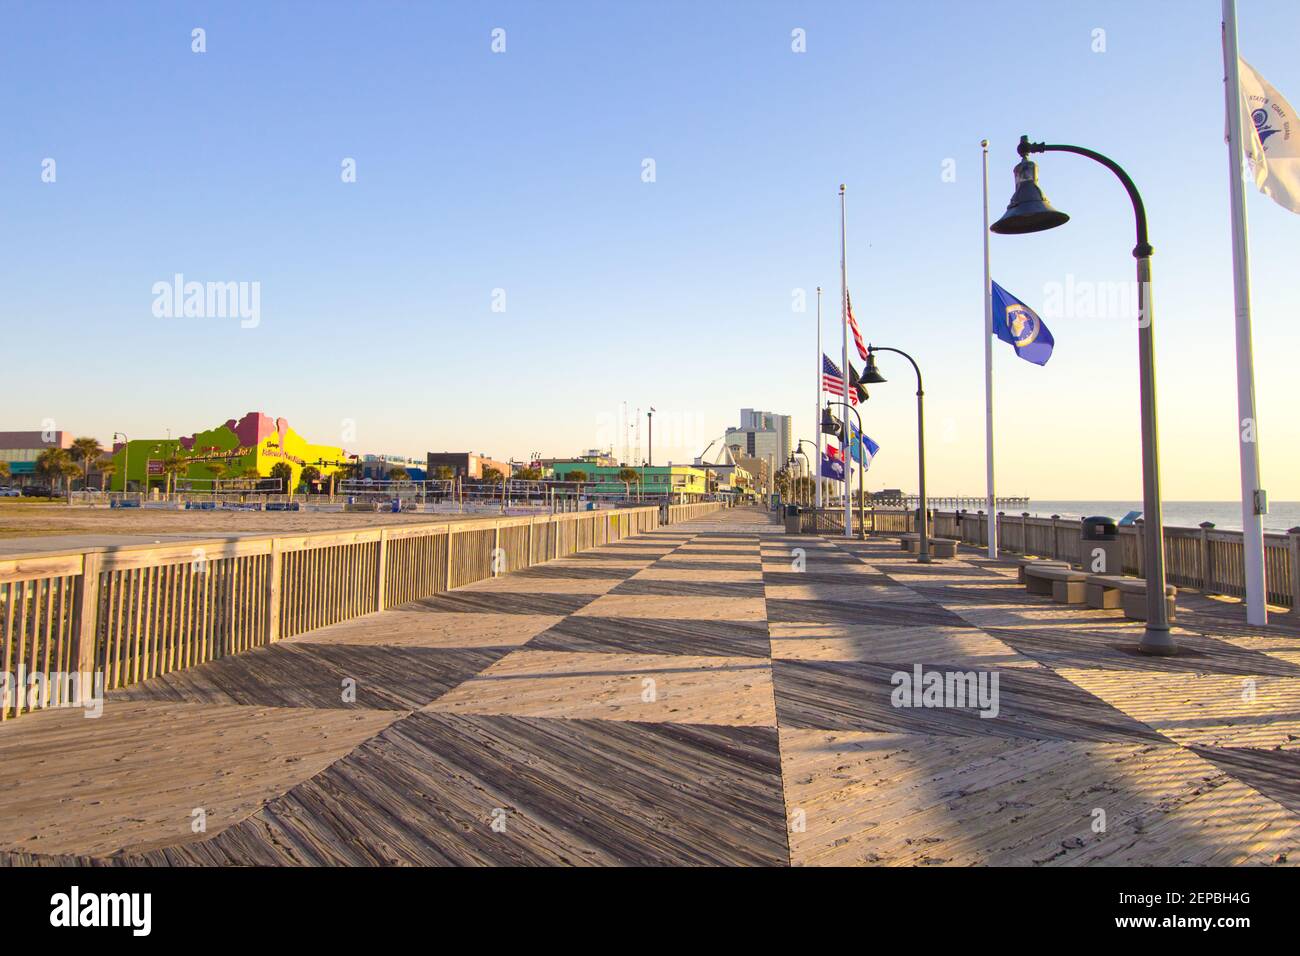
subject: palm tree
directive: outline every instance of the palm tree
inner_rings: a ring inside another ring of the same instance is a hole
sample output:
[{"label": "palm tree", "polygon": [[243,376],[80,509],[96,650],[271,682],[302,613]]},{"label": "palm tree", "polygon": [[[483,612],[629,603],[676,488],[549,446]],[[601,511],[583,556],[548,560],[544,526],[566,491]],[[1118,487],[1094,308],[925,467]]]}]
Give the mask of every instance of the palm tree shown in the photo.
[{"label": "palm tree", "polygon": [[173,453],[161,461],[161,467],[165,481],[165,493],[170,494],[175,484],[176,477],[186,473],[189,467],[189,461]]},{"label": "palm tree", "polygon": [[455,473],[451,466],[445,465],[438,465],[433,472],[433,478],[437,480],[444,481],[450,480],[455,477]]},{"label": "palm tree", "polygon": [[111,476],[116,472],[116,463],[113,457],[108,455],[104,455],[95,462],[95,467],[101,476],[101,491],[111,487]]},{"label": "palm tree", "polygon": [[409,473],[404,467],[398,466],[390,470],[388,474],[388,479],[392,481],[405,481],[409,479]]},{"label": "palm tree", "polygon": [[37,473],[51,483],[51,490],[62,484],[66,484],[70,494],[70,479],[72,475],[78,474],[79,470],[66,449],[60,448],[48,448],[41,452],[36,461],[35,468]]},{"label": "palm tree", "polygon": [[96,463],[104,453],[103,449],[94,437],[78,437],[73,441],[70,451],[72,458],[82,463],[83,472],[83,490],[88,489],[89,471],[92,463]]},{"label": "palm tree", "polygon": [[11,476],[11,471],[9,463],[5,461],[0,461],[0,480],[8,480]]}]

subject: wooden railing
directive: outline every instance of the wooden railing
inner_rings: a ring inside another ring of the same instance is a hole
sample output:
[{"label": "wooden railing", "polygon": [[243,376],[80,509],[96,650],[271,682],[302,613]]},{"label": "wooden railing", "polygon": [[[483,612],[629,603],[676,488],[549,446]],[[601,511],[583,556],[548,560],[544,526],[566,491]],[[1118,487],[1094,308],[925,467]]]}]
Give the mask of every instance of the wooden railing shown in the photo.
[{"label": "wooden railing", "polygon": [[715,501],[708,502],[681,504],[671,504],[665,505],[668,524],[675,524],[710,514],[728,507],[727,502]]},{"label": "wooden railing", "polygon": [[[1245,581],[1242,535],[1239,531],[1217,530],[1209,522],[1197,528],[1164,527],[1164,544],[1167,582],[1176,586],[1195,588],[1204,592],[1245,598]],[[1009,553],[1054,558],[1081,565],[1081,522],[1078,518],[1042,517],[998,513],[999,550]],[[1267,601],[1300,614],[1300,530],[1265,534]],[[932,512],[931,533],[939,537],[955,538],[969,545],[987,547],[988,521],[985,512],[937,512]],[[869,533],[896,534],[916,531],[916,511],[881,510],[867,511],[866,522]],[[1124,573],[1143,576],[1143,523],[1118,528],[1122,545]],[[806,533],[844,533],[842,511],[804,511],[801,528]],[[854,531],[858,531],[855,511]]]},{"label": "wooden railing", "polygon": [[[658,528],[663,520],[658,506],[629,509],[487,519],[214,541],[208,540],[11,557],[0,560],[0,721],[45,707],[87,704],[111,690],[487,578]],[[679,521],[719,508],[721,504],[671,506],[666,520]]]}]

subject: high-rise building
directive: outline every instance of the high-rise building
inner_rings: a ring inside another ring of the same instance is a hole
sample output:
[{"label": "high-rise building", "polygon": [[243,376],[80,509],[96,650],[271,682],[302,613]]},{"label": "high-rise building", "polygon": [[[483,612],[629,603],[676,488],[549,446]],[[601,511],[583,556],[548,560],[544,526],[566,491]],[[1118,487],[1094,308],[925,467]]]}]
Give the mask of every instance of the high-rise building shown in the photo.
[{"label": "high-rise building", "polygon": [[725,441],[735,455],[762,460],[768,464],[770,473],[774,473],[784,467],[793,450],[792,422],[791,416],[747,408],[740,410],[740,427],[727,429]]}]

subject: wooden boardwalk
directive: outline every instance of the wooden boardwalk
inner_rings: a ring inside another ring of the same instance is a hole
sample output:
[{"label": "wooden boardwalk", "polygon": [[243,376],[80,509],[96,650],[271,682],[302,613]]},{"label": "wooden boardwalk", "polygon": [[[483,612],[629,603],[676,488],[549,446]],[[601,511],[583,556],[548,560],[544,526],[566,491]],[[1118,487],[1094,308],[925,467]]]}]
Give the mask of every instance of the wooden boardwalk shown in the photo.
[{"label": "wooden boardwalk", "polygon": [[[149,681],[110,695],[98,720],[71,709],[40,712],[0,725],[0,862],[12,864],[568,864],[881,865],[1277,864],[1300,860],[1300,628],[1248,628],[1237,604],[1181,594],[1177,635],[1187,654],[1158,660],[1133,653],[1139,627],[1115,612],[1065,608],[1025,594],[1009,571],[972,553],[925,568],[908,560],[892,542],[786,536],[761,512],[729,510]],[[893,674],[926,669],[998,674],[998,715],[982,718],[977,707],[893,707]]]}]

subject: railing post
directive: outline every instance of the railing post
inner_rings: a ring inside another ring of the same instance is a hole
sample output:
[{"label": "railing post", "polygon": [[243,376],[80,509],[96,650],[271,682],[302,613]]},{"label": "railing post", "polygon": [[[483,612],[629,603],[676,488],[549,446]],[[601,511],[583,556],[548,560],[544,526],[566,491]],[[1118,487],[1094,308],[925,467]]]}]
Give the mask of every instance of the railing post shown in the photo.
[{"label": "railing post", "polygon": [[94,676],[96,641],[98,630],[99,582],[102,557],[97,551],[83,555],[82,575],[76,580],[74,595],[77,625],[76,684],[80,698],[76,703],[85,704],[93,700],[95,683]]},{"label": "railing post", "polygon": [[375,585],[375,605],[376,611],[385,611],[386,554],[386,546],[388,533],[387,529],[380,529],[377,547]]},{"label": "railing post", "polygon": [[1288,537],[1292,603],[1290,613],[1294,615],[1300,616],[1300,526],[1289,529],[1287,533]]},{"label": "railing post", "polygon": [[1051,545],[1051,557],[1054,559],[1059,559],[1059,544],[1058,523],[1060,516],[1058,513],[1051,516],[1051,534],[1052,538]]},{"label": "railing post", "polygon": [[1028,544],[1028,532],[1027,534],[1029,513],[1027,512],[1022,512],[1021,531],[1021,554],[1027,557],[1029,553]]},{"label": "railing post", "polygon": [[489,560],[490,577],[495,577],[499,576],[499,564],[496,557],[500,550],[500,526],[498,522],[494,526],[494,535],[492,551]]},{"label": "railing post", "polygon": [[453,540],[454,536],[450,527],[448,527],[446,535],[446,563],[445,590],[450,591],[453,587],[452,582],[453,560]]},{"label": "railing post", "polygon": [[280,640],[281,623],[282,583],[283,556],[279,538],[273,538],[270,545],[265,586],[267,595],[265,631],[268,645]]},{"label": "railing post", "polygon": [[1199,545],[1201,572],[1201,589],[1203,593],[1214,593],[1214,575],[1212,565],[1212,553],[1209,540],[1208,532],[1216,527],[1214,523],[1206,521],[1199,524]]}]

